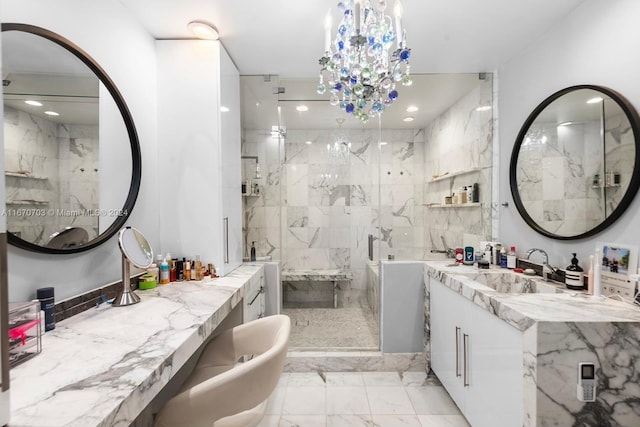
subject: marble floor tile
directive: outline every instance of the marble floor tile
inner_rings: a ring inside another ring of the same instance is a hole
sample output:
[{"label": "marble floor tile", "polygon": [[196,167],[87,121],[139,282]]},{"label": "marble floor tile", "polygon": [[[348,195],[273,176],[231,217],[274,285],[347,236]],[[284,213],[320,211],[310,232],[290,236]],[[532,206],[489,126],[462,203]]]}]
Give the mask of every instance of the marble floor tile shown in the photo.
[{"label": "marble floor tile", "polygon": [[362,373],[365,386],[402,386],[403,384],[402,380],[397,372],[364,372]]},{"label": "marble floor tile", "polygon": [[373,427],[422,427],[419,420],[417,416],[413,415],[373,415]]},{"label": "marble floor tile", "polygon": [[371,415],[367,415],[335,414],[336,415],[329,414],[327,417],[327,427],[372,427],[374,426]]},{"label": "marble floor tile", "polygon": [[312,415],[283,415],[279,422],[278,427],[327,427],[326,416]]},{"label": "marble floor tile", "polygon": [[327,414],[370,414],[369,402],[364,387],[333,387],[327,389]]},{"label": "marble floor tile", "polygon": [[406,391],[415,409],[416,414],[425,415],[429,414],[454,415],[460,414],[459,409],[443,387],[431,386],[425,387],[407,387]]},{"label": "marble floor tile", "polygon": [[327,387],[363,387],[364,383],[362,373],[358,372],[330,372],[325,374],[326,382]]},{"label": "marble floor tile", "polygon": [[421,423],[421,427],[471,427],[470,425],[462,415],[419,415],[418,418]]},{"label": "marble floor tile", "polygon": [[269,398],[267,404],[265,411],[266,414],[271,414],[280,415],[282,412],[285,395],[286,391],[286,387],[276,387]]},{"label": "marble floor tile", "polygon": [[402,384],[405,386],[422,386],[426,384],[427,378],[427,374],[424,372],[415,372],[409,371],[403,373],[402,378]]},{"label": "marble floor tile", "polygon": [[285,394],[282,412],[283,415],[326,415],[326,391],[325,387],[287,387]]},{"label": "marble floor tile", "polygon": [[265,415],[261,421],[256,427],[279,427],[280,415]]},{"label": "marble floor tile", "polygon": [[288,387],[309,387],[316,386],[321,387],[325,385],[323,378],[317,373],[313,372],[314,373],[289,373]]},{"label": "marble floor tile", "polygon": [[368,399],[372,414],[416,414],[410,400],[404,387],[384,386],[375,386],[371,387],[367,386],[366,389]]}]

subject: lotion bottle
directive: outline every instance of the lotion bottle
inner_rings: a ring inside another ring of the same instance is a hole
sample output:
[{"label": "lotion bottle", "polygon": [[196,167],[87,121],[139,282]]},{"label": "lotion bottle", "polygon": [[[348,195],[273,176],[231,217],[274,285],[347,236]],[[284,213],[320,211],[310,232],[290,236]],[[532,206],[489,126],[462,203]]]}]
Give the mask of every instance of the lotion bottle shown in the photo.
[{"label": "lotion bottle", "polygon": [[601,264],[600,266],[601,257],[599,248],[596,248],[595,261],[593,276],[593,295],[596,297],[601,297]]},{"label": "lotion bottle", "polygon": [[160,268],[160,284],[169,284],[170,282],[170,271],[169,264],[165,258],[161,263]]},{"label": "lotion bottle", "polygon": [[588,287],[587,292],[589,295],[593,295],[594,289],[594,256],[590,254],[590,266],[588,272]]}]

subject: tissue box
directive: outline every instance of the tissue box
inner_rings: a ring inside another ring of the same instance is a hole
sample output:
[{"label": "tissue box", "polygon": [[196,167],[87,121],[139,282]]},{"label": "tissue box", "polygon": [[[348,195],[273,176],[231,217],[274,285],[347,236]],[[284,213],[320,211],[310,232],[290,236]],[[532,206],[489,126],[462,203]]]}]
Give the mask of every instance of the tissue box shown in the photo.
[{"label": "tissue box", "polygon": [[9,366],[13,367],[27,360],[40,353],[42,348],[41,337],[43,330],[42,320],[40,314],[40,305],[39,301],[33,301],[22,303],[9,303],[9,323],[8,327],[9,337]]}]

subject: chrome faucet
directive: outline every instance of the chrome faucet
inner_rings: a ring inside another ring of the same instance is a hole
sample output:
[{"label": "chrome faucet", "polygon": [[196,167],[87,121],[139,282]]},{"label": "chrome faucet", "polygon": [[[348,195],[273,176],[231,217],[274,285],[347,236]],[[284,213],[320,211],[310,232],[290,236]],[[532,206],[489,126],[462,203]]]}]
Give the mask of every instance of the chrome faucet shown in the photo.
[{"label": "chrome faucet", "polygon": [[455,258],[455,250],[452,248],[448,247],[448,246],[444,237],[444,236],[440,235],[444,250],[431,249],[430,253],[442,253],[446,254],[447,258]]},{"label": "chrome faucet", "polygon": [[549,270],[553,274],[557,274],[557,269],[553,267],[549,264],[548,258],[548,254],[543,249],[535,248],[531,248],[526,253],[526,257],[527,261],[534,252],[540,252],[543,256],[543,266],[542,275],[545,280],[549,281],[550,279],[548,275]]}]

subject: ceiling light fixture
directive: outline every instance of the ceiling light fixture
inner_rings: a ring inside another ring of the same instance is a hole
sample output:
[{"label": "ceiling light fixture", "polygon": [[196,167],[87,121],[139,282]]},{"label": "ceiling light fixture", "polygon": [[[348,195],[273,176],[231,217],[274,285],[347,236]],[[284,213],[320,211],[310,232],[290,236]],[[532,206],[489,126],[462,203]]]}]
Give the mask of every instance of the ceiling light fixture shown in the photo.
[{"label": "ceiling light fixture", "polygon": [[407,122],[411,122],[415,120],[413,116],[407,116],[409,117],[404,117],[402,120],[402,121]]},{"label": "ceiling light fixture", "polygon": [[218,40],[219,34],[216,28],[211,24],[204,21],[199,21],[195,20],[188,23],[188,27],[191,32],[198,38],[203,39],[214,40]]},{"label": "ceiling light fixture", "polygon": [[474,110],[479,112],[488,111],[492,109],[492,106],[490,105],[481,105],[483,106],[479,106]]},{"label": "ceiling light fixture", "polygon": [[296,105],[296,110],[300,112],[305,112],[309,110],[308,106],[304,105],[298,105],[297,107]]},{"label": "ceiling light fixture", "polygon": [[221,106],[220,109],[221,112],[229,112],[230,110],[229,108],[225,106]]},{"label": "ceiling light fixture", "polygon": [[357,117],[365,124],[371,117],[379,115],[398,98],[396,83],[400,81],[403,86],[410,86],[412,82],[409,63],[410,49],[406,47],[406,37],[402,25],[403,6],[400,0],[396,0],[393,10],[393,18],[385,14],[386,1],[363,0],[343,0],[337,5],[342,17],[332,42],[332,18],[330,9],[325,18],[325,52],[319,62],[321,66],[320,80],[316,90],[318,94],[324,94],[328,89],[331,93],[330,104],[339,107],[344,111]]},{"label": "ceiling light fixture", "polygon": [[60,114],[56,112],[52,111],[45,111],[44,113],[50,116],[59,116]]},{"label": "ceiling light fixture", "polygon": [[603,101],[603,98],[601,97],[595,97],[586,101],[588,105],[589,104],[594,104],[599,103]]},{"label": "ceiling light fixture", "polygon": [[32,106],[39,106],[37,107],[43,106],[43,104],[37,101],[33,100],[26,100],[25,103]]},{"label": "ceiling light fixture", "polygon": [[416,106],[408,106],[405,111],[411,113],[418,111],[420,109]]}]

